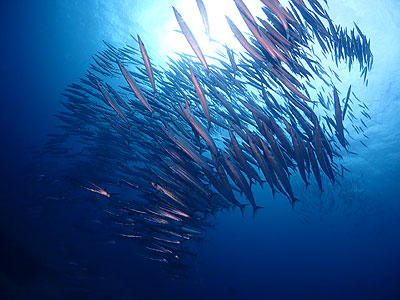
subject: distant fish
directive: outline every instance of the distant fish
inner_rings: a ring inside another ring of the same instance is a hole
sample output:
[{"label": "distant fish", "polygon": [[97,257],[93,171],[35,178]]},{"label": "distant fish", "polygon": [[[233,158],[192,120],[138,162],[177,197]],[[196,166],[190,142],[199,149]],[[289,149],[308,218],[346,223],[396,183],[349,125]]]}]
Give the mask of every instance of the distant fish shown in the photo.
[{"label": "distant fish", "polygon": [[112,197],[111,196],[109,193],[95,184],[93,183],[90,184],[94,187],[91,188],[91,187],[82,186],[83,188],[87,190],[104,196],[108,198]]},{"label": "distant fish", "polygon": [[352,85],[350,85],[348,90],[346,98],[344,107],[343,111],[343,115],[342,120],[346,119],[345,118],[345,116],[348,106],[348,102],[350,98],[351,86]]},{"label": "distant fish", "polygon": [[197,5],[201,15],[204,27],[205,27],[205,31],[210,41],[211,39],[209,25],[207,13],[204,3],[202,0],[196,0]]},{"label": "distant fish", "polygon": [[322,182],[320,172],[317,160],[315,156],[314,151],[309,141],[307,141],[307,149],[311,164],[312,169],[316,180],[322,194],[323,191],[322,184]]},{"label": "distant fish", "polygon": [[340,104],[340,102],[338,94],[336,87],[334,87],[334,98],[335,116],[336,122],[337,136],[340,143],[345,149],[346,147],[346,143],[344,135],[344,131],[342,119],[342,112]]}]

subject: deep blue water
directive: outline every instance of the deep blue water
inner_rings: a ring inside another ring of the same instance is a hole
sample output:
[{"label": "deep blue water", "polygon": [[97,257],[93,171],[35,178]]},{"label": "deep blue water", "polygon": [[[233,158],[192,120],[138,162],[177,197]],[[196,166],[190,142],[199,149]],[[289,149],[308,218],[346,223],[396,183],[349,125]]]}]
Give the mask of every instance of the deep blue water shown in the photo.
[{"label": "deep blue water", "polygon": [[[353,84],[357,93],[370,108],[372,119],[366,132],[368,149],[356,141],[352,142],[352,151],[358,152],[357,156],[346,155],[343,162],[353,172],[347,175],[342,187],[327,187],[325,196],[309,193],[293,212],[283,195],[264,203],[264,208],[253,219],[248,212],[243,218],[238,210],[230,213],[218,213],[204,240],[192,244],[195,254],[190,280],[171,279],[158,265],[138,255],[138,245],[128,239],[112,243],[111,231],[94,225],[87,229],[87,222],[97,217],[103,203],[56,201],[38,202],[32,195],[35,185],[25,179],[41,167],[34,164],[31,151],[46,142],[46,134],[53,131],[58,121],[52,116],[60,108],[60,94],[67,85],[77,80],[88,69],[92,55],[103,48],[102,39],[122,46],[131,34],[140,33],[160,61],[171,51],[178,50],[179,44],[172,40],[163,40],[163,34],[174,20],[171,5],[190,11],[187,1],[77,1],[38,1],[4,1],[0,2],[1,46],[0,155],[1,159],[0,244],[0,296],[16,299],[71,299],[71,291],[75,290],[102,299],[400,299],[400,209],[398,187],[400,180],[400,134],[399,130],[400,96],[400,41],[398,35],[400,24],[400,3],[396,0],[368,1],[330,1],[330,15],[338,23],[351,27],[354,20],[370,39],[374,58],[374,67],[369,76],[369,86],[363,86],[356,72],[349,75],[343,67],[342,80]],[[260,188],[255,190],[256,199],[263,199],[265,195]]]}]

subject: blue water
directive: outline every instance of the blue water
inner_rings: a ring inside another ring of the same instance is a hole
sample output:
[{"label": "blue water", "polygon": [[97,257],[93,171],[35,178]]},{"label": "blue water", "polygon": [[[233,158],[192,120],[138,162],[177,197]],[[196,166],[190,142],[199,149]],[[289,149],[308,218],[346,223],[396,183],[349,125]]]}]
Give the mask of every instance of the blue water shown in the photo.
[{"label": "blue water", "polygon": [[[375,62],[366,88],[356,72],[348,74],[343,66],[342,80],[352,84],[358,95],[369,106],[372,119],[366,132],[368,148],[353,140],[351,149],[358,156],[346,155],[343,162],[353,172],[347,175],[342,187],[327,187],[324,196],[304,191],[307,196],[293,211],[283,195],[267,201],[254,219],[249,212],[243,218],[238,211],[217,214],[203,241],[194,242],[191,248],[196,253],[189,280],[171,279],[158,265],[138,255],[138,245],[128,239],[113,243],[111,232],[102,226],[86,225],[100,213],[103,203],[56,201],[41,202],[33,196],[35,185],[26,178],[41,167],[34,164],[31,151],[46,143],[46,134],[53,131],[58,122],[53,114],[60,109],[60,94],[66,86],[81,77],[89,67],[92,55],[103,48],[102,39],[121,46],[133,35],[140,34],[161,64],[165,54],[181,50],[178,42],[166,39],[163,32],[175,28],[171,5],[190,13],[189,1],[78,1],[0,1],[1,56],[0,146],[1,167],[0,236],[0,299],[71,299],[77,295],[91,299],[396,299],[400,299],[400,209],[398,188],[400,180],[400,90],[400,40],[398,36],[400,25],[400,3],[396,0],[367,1],[355,0],[329,0],[331,17],[339,24],[350,27],[355,20],[370,39]],[[256,200],[266,197],[261,189],[255,189]],[[257,6],[258,1],[248,1],[252,5]],[[211,7],[213,1],[203,1]]]}]

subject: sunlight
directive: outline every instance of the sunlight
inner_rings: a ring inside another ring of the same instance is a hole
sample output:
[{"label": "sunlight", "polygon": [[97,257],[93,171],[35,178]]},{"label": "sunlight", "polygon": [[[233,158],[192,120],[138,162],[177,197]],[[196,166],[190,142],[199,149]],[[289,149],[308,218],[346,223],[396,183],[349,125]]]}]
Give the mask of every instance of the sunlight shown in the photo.
[{"label": "sunlight", "polygon": [[[181,33],[177,32],[180,29],[172,9],[172,5],[178,10],[194,35],[203,53],[210,56],[215,56],[216,48],[224,52],[221,46],[226,44],[231,48],[238,51],[244,50],[233,34],[226,20],[225,15],[227,15],[245,35],[249,32],[233,0],[203,0],[207,13],[209,24],[211,40],[209,40],[198,8],[195,0],[188,1],[181,0],[159,1],[149,0],[151,6],[156,7],[151,10],[140,9],[136,7],[136,9],[128,14],[134,18],[129,20],[134,23],[131,27],[140,28],[139,32],[154,60],[161,64],[166,64],[166,56],[175,56],[174,52],[194,54],[186,39]],[[244,2],[254,16],[258,16],[266,18],[262,10],[263,4],[261,0],[246,0]],[[280,1],[283,6],[287,6],[287,0]]]},{"label": "sunlight", "polygon": [[[230,0],[222,0],[216,1],[208,0],[204,0],[209,22],[211,41],[207,37],[200,13],[197,6],[196,1],[180,1],[176,4],[176,8],[180,13],[194,35],[204,54],[213,56],[217,48],[221,45],[227,44],[234,49],[240,49],[241,46],[236,39],[230,29],[224,16],[228,15],[243,32],[249,32],[236,7],[234,1]],[[188,43],[182,34],[175,31],[180,29],[175,18],[171,13],[171,17],[165,28],[166,36],[164,37],[168,42],[169,49],[163,49],[163,51],[174,52],[182,52],[194,54]],[[252,0],[245,3],[254,15],[262,15],[262,2],[257,0]]]}]

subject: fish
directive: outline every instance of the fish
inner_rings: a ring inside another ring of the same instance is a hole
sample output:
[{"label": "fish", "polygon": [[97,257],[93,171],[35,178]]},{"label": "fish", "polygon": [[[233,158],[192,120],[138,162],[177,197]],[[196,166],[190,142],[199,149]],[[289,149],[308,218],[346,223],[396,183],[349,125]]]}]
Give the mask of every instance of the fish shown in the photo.
[{"label": "fish", "polygon": [[283,156],[279,146],[277,142],[272,134],[271,130],[264,124],[266,123],[262,123],[263,129],[263,134],[266,139],[271,147],[273,153],[277,158],[282,166],[286,172],[287,173],[289,173],[289,170],[286,161]]},{"label": "fish", "polygon": [[189,28],[183,18],[180,14],[175,8],[176,7],[172,7],[176,18],[179,25],[183,33],[189,44],[202,64],[208,73],[209,72],[210,72],[208,65],[204,56],[194,36]]},{"label": "fish", "polygon": [[283,121],[291,137],[295,155],[295,160],[297,164],[300,174],[307,187],[309,184],[306,177],[305,170],[303,151],[301,150],[302,144],[301,140],[298,137],[293,128],[285,118],[282,118]]},{"label": "fish", "polygon": [[197,5],[202,18],[202,19],[206,34],[208,36],[209,40],[211,40],[209,24],[208,19],[207,12],[203,1],[201,0],[196,0]]},{"label": "fish", "polygon": [[294,207],[294,203],[299,200],[297,199],[296,199],[293,193],[292,187],[290,183],[289,179],[287,175],[283,170],[282,168],[276,160],[267,145],[262,138],[259,138],[260,142],[261,143],[264,155],[271,165],[287,193],[287,195],[290,201],[291,201],[292,207]]},{"label": "fish", "polygon": [[231,29],[235,36],[238,40],[241,45],[254,57],[259,60],[259,61],[264,62],[264,60],[260,55],[249,43],[240,31],[236,26],[232,20],[227,16],[225,16],[228,23]]},{"label": "fish", "polygon": [[314,151],[311,145],[310,141],[307,141],[307,151],[309,156],[312,169],[313,172],[318,185],[320,189],[321,193],[323,192],[322,183],[321,177],[317,160],[315,156]]},{"label": "fish", "polygon": [[216,169],[217,173],[220,177],[213,177],[215,178],[215,182],[213,184],[215,188],[221,192],[229,201],[233,203],[240,208],[240,209],[243,216],[245,206],[247,206],[245,204],[241,204],[235,197],[233,193],[232,187],[228,179],[222,164],[219,162],[219,158],[217,158],[213,153],[212,156],[213,162]]},{"label": "fish", "polygon": [[100,82],[96,80],[96,83],[100,91],[108,103],[117,113],[130,127],[130,123],[127,118],[123,112],[120,108],[118,104],[114,101],[112,99]]},{"label": "fish", "polygon": [[344,107],[343,112],[342,120],[344,120],[346,111],[347,111],[348,106],[348,102],[350,98],[351,86],[352,85],[350,85],[348,90],[346,98]]},{"label": "fish", "polygon": [[334,98],[335,116],[336,124],[337,136],[340,143],[345,149],[346,147],[346,141],[344,135],[344,129],[342,119],[343,121],[342,115],[343,117],[342,112],[340,104],[340,102],[336,87],[334,87]]},{"label": "fish", "polygon": [[[286,19],[281,10],[281,7],[275,5],[274,1],[265,0],[261,0],[263,3],[265,5],[276,15],[282,24],[284,29],[285,29],[285,32],[288,33],[288,25],[286,21]],[[293,19],[292,20],[293,22]]]},{"label": "fish", "polygon": [[108,198],[112,197],[111,196],[109,193],[95,184],[93,183],[89,183],[93,186],[92,188],[84,186],[81,187],[87,190],[104,196]]},{"label": "fish", "polygon": [[276,58],[278,54],[276,49],[271,43],[268,37],[263,38],[258,28],[255,20],[251,13],[248,9],[247,7],[242,0],[234,0],[235,3],[243,19],[250,30],[254,36],[257,40],[270,55],[274,58]]},{"label": "fish", "polygon": [[263,207],[257,206],[255,202],[254,197],[249,185],[238,168],[236,167],[235,166],[231,159],[226,153],[222,152],[221,154],[224,160],[225,164],[229,169],[230,170],[239,186],[251,204],[253,208],[253,216],[255,215],[256,211]]},{"label": "fish", "polygon": [[242,151],[240,146],[236,138],[230,129],[228,129],[229,134],[232,143],[235,156],[241,167],[244,171],[245,173],[248,177],[250,182],[252,182],[252,177],[250,171],[250,167],[247,162]]},{"label": "fish", "polygon": [[233,107],[229,104],[229,102],[225,100],[223,96],[212,86],[210,85],[209,87],[212,92],[215,96],[222,104],[227,110],[235,122],[239,125],[240,125],[240,120],[236,112]]},{"label": "fish", "polygon": [[154,112],[153,108],[152,108],[143,95],[139,87],[136,83],[132,77],[123,65],[117,60],[117,63],[125,79],[136,96],[149,111],[153,114]]},{"label": "fish", "polygon": [[215,155],[218,155],[218,150],[216,145],[213,139],[207,131],[196,118],[190,111],[185,108],[180,104],[180,107],[182,111],[190,123],[195,129],[203,138],[207,143],[212,151]]},{"label": "fish", "polygon": [[254,139],[250,134],[249,137],[249,142],[252,152],[252,153],[256,160],[264,176],[264,177],[269,185],[270,186],[273,197],[275,197],[275,189],[274,184],[271,177],[270,171],[268,168],[267,164],[263,158],[259,150],[255,144],[253,140]]},{"label": "fish", "polygon": [[306,101],[311,102],[311,100],[309,99],[304,95],[297,89],[281,74],[273,67],[271,65],[269,69],[287,88],[302,99]]},{"label": "fish", "polygon": [[142,41],[139,35],[137,35],[137,37],[140,49],[142,55],[146,70],[152,86],[154,93],[156,93],[155,81],[154,78],[152,68],[149,57]]},{"label": "fish", "polygon": [[211,128],[211,120],[208,105],[203,92],[198,81],[196,76],[193,71],[192,68],[189,67],[190,72],[192,81],[194,86],[199,100],[203,109],[203,111],[208,123],[208,128]]}]

